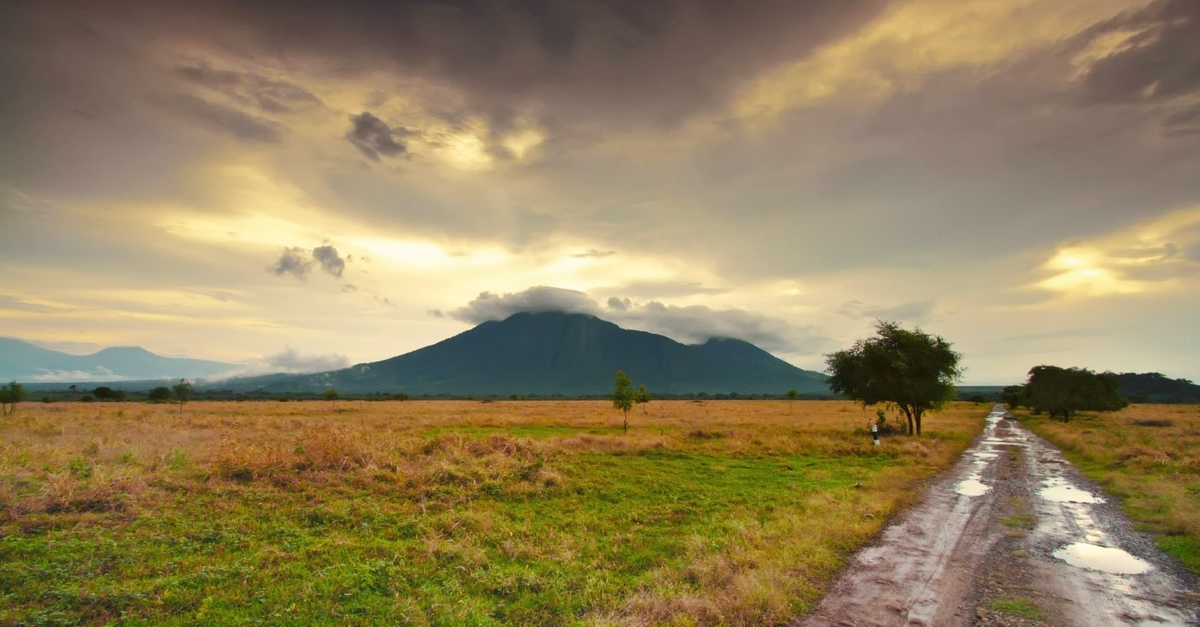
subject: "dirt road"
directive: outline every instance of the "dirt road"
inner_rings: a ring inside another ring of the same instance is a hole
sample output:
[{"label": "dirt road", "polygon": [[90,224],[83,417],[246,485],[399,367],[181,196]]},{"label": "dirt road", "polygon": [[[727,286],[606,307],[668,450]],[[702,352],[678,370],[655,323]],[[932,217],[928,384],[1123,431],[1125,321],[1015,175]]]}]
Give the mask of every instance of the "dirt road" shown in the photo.
[{"label": "dirt road", "polygon": [[794,623],[797,627],[854,626],[1067,625],[1093,627],[1124,625],[1200,625],[1200,589],[1196,577],[1157,550],[1150,538],[1135,531],[1113,502],[1080,475],[1053,446],[1024,429],[1016,420],[1006,418],[1003,406],[996,406],[988,416],[986,430],[948,474],[929,488],[924,500],[887,527],[875,544],[859,552],[814,613]]}]

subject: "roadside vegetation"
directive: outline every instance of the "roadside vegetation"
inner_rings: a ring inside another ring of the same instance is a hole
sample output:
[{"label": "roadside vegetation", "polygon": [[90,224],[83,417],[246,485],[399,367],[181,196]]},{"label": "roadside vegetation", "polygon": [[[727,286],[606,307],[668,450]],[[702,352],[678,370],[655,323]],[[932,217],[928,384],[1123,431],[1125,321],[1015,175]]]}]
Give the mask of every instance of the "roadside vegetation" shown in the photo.
[{"label": "roadside vegetation", "polygon": [[658,401],[626,419],[608,401],[190,402],[177,394],[179,406],[133,403],[38,403],[0,424],[0,624],[197,624],[322,622],[344,624],[781,624],[811,608],[842,563],[918,492],[922,480],[953,463],[983,426],[982,411],[966,403],[925,415],[923,438],[889,437],[874,447],[867,429],[877,414],[850,402],[735,401],[731,402]]},{"label": "roadside vegetation", "polygon": [[1033,431],[1062,449],[1067,458],[1114,497],[1120,499],[1127,514],[1147,530],[1157,534],[1159,547],[1184,563],[1194,572],[1200,573],[1200,405],[1133,405],[1115,413],[1097,414],[1080,413],[1069,423],[1051,419],[1045,414],[1034,416],[1027,410],[1016,412]]}]

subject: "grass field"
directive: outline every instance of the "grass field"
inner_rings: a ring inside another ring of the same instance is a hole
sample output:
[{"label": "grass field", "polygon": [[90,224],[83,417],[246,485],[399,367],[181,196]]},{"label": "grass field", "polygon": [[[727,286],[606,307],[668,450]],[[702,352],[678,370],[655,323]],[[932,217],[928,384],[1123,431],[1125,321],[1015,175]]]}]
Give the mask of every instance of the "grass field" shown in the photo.
[{"label": "grass field", "polygon": [[1200,405],[1133,405],[1117,413],[1080,416],[1067,423],[1021,414],[1023,421],[1038,434],[1062,448],[1067,458],[1111,494],[1121,500],[1123,509],[1145,529],[1158,534],[1158,543],[1163,550],[1179,559],[1195,572],[1200,573]]},{"label": "grass field", "polygon": [[303,624],[307,623],[452,625],[529,624],[779,624],[808,609],[847,557],[879,530],[889,515],[911,500],[921,480],[952,463],[981,428],[987,407],[961,404],[927,418],[925,438],[894,437],[873,448],[865,428],[875,413],[847,402],[655,402],[630,414],[630,432],[620,431],[620,416],[607,402],[372,402],[196,402],[184,407],[138,404],[24,404],[0,428],[0,624]]}]

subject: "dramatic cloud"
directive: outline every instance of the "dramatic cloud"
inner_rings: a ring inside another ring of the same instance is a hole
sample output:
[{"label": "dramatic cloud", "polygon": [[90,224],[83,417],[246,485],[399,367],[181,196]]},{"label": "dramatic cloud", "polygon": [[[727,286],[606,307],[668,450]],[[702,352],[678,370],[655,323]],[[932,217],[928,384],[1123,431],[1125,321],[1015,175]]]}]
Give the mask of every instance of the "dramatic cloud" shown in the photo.
[{"label": "dramatic cloud", "polygon": [[[476,322],[526,310],[576,310],[692,342],[717,334],[748,339],[805,368],[821,368],[822,341],[844,346],[870,332],[874,318],[893,319],[947,336],[967,354],[972,382],[1014,382],[1039,360],[1126,370],[1143,368],[1196,378],[1200,229],[1193,213],[1200,204],[1200,4],[1192,0],[568,0],[535,2],[312,0],[302,2],[42,0],[0,3],[0,70],[13,97],[0,104],[0,261],[7,277],[0,304],[5,333],[51,341],[147,345],[233,363],[295,343],[365,362],[432,344]],[[1005,346],[997,337],[1055,333],[1046,345]],[[1074,325],[1096,330],[1097,337],[1062,335]],[[466,307],[430,314],[490,288]],[[322,285],[289,290],[292,277]]]},{"label": "dramatic cloud", "polygon": [[378,161],[381,155],[392,157],[400,156],[406,154],[406,147],[395,138],[406,136],[407,132],[404,128],[393,129],[389,127],[381,120],[368,112],[364,112],[356,116],[351,116],[352,127],[345,137],[366,156],[374,161]]},{"label": "dramatic cloud", "polygon": [[1097,39],[1119,37],[1117,46],[1106,56],[1095,62],[1087,71],[1086,82],[1089,96],[1099,102],[1117,102],[1158,101],[1200,92],[1200,4],[1192,0],[1157,0],[1143,10],[1124,14],[1092,29],[1090,33]]},{"label": "dramatic cloud", "polygon": [[277,276],[291,275],[304,281],[314,262],[305,249],[297,247],[285,248],[279,258],[269,270]]},{"label": "dramatic cloud", "polygon": [[[279,257],[269,270],[277,276],[290,275],[302,280],[306,279],[314,264],[318,265],[327,273],[336,278],[342,278],[348,259],[340,256],[336,248],[327,244],[312,249],[311,252],[299,247],[291,247],[285,248]],[[343,291],[352,291],[358,289],[354,286],[350,285],[343,288]]]},{"label": "dramatic cloud", "polygon": [[312,250],[312,257],[321,265],[322,269],[334,277],[341,278],[345,269],[346,264],[346,260],[339,256],[337,250],[333,246],[327,245],[323,245]]}]

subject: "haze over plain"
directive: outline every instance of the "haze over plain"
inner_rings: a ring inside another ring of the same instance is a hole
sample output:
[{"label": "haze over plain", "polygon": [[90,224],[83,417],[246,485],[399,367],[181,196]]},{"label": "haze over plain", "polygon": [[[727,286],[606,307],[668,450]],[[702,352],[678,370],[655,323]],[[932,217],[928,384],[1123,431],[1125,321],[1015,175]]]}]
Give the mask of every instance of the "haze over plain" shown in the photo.
[{"label": "haze over plain", "polygon": [[1014,383],[1036,362],[1197,378],[1200,311],[1200,4],[1193,1],[1035,0],[668,1],[243,3],[203,0],[180,6],[138,0],[92,3],[50,0],[0,6],[0,70],[8,86],[0,110],[0,333],[79,353],[114,345],[139,345],[159,353],[250,364],[251,371],[324,369],[403,354],[512,312],[555,309],[596,314],[619,324],[696,343],[714,335],[748,340],[802,368],[822,370],[823,355],[870,333],[876,317],[920,326],[949,338],[966,357],[967,383]]}]

